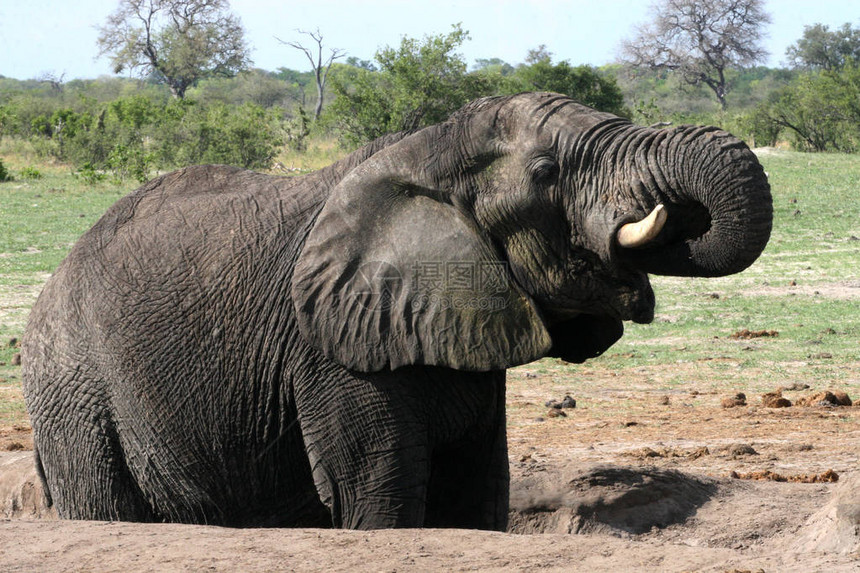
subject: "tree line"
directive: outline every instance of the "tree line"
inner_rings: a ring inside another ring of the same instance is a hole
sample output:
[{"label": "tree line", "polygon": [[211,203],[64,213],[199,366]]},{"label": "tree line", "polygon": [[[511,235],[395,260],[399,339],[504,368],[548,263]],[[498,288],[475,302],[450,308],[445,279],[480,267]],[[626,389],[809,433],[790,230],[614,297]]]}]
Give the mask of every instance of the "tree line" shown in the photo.
[{"label": "tree line", "polygon": [[332,49],[326,58],[320,31],[302,33],[314,42],[310,48],[295,40],[282,43],[305,53],[313,69],[304,73],[283,68],[271,72],[252,68],[239,21],[230,15],[227,0],[123,0],[100,31],[99,48],[112,59],[115,71],[137,70],[137,79],[104,78],[66,82],[56,78],[22,81],[0,78],[0,138],[28,139],[38,154],[67,162],[92,172],[110,171],[119,177],[147,178],[154,171],[194,163],[226,163],[253,168],[268,168],[282,145],[301,151],[313,137],[338,138],[345,147],[353,148],[388,132],[417,129],[443,120],[453,111],[476,97],[531,91],[554,91],[566,94],[587,105],[644,123],[707,123],[721,125],[755,145],[774,145],[785,140],[800,150],[860,152],[860,30],[848,24],[834,30],[820,24],[809,26],[787,52],[788,69],[758,67],[764,53],[759,46],[763,27],[769,20],[760,0],[662,0],[654,5],[651,20],[624,44],[624,61],[598,68],[556,60],[545,45],[529,51],[520,65],[496,59],[479,60],[470,68],[458,50],[470,35],[458,23],[447,34],[402,39],[399,46],[380,48],[372,61],[359,60]]}]

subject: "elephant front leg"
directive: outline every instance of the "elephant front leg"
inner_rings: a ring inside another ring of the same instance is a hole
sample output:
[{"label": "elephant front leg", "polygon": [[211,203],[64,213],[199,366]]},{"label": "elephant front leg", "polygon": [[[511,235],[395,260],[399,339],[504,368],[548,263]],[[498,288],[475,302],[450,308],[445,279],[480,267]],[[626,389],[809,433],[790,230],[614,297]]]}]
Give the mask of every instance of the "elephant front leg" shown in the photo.
[{"label": "elephant front leg", "polygon": [[359,529],[415,528],[424,526],[426,507],[427,484],[429,479],[426,448],[403,449],[401,445],[396,446],[397,454],[381,451],[369,454],[363,459],[359,460],[349,456],[334,459],[319,451],[318,445],[308,445],[308,451],[316,487],[322,501],[330,509],[333,526],[338,528]]},{"label": "elephant front leg", "polygon": [[494,397],[491,393],[492,385],[487,383],[485,404],[489,418],[459,441],[435,447],[431,461],[431,477],[429,486],[425,526],[430,527],[478,529],[505,531],[508,521],[510,479],[504,407],[503,377],[501,383],[496,383],[497,392]]},{"label": "elephant front leg", "polygon": [[315,384],[295,391],[301,429],[315,484],[321,500],[330,509],[334,527],[356,529],[412,528],[424,526],[427,494],[430,477],[430,450],[425,421],[408,394],[398,388],[384,387],[365,380],[354,378],[336,383],[334,391],[322,384]]}]

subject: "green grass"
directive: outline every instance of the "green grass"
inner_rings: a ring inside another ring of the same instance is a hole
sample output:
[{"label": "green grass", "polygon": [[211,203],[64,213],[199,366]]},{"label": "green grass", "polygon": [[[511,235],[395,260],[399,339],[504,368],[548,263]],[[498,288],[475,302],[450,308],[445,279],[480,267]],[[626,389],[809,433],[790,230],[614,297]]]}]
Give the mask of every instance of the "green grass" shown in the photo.
[{"label": "green grass", "polygon": [[[658,302],[655,323],[648,325],[627,324],[625,336],[603,356],[583,365],[568,365],[548,358],[527,368],[566,379],[587,376],[592,372],[644,372],[669,390],[689,384],[691,377],[716,389],[737,386],[771,389],[783,383],[802,382],[843,387],[854,397],[860,397],[860,198],[860,157],[831,154],[804,154],[781,151],[762,155],[761,160],[769,174],[774,196],[775,216],[773,236],[763,256],[745,273],[719,279],[652,278]],[[16,349],[8,346],[10,338],[21,338],[29,310],[44,283],[80,235],[93,224],[114,201],[137,185],[105,182],[90,186],[62,166],[36,164],[26,149],[10,148],[4,143],[0,156],[13,173],[33,165],[43,176],[39,179],[20,179],[0,185],[0,377],[0,425],[26,419],[20,392],[20,367],[11,365]],[[318,168],[340,153],[328,144],[305,156],[286,152],[279,157],[286,166],[304,169]],[[736,340],[729,336],[742,329],[779,331],[776,337]]]}]

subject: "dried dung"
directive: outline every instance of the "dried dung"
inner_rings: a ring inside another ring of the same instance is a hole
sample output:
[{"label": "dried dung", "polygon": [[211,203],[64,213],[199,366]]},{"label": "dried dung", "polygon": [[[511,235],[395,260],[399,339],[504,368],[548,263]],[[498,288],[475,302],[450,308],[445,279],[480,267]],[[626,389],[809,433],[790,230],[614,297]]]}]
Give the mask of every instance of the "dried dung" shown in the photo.
[{"label": "dried dung", "polygon": [[748,339],[767,337],[779,337],[779,332],[775,330],[767,330],[751,331],[747,329],[743,329],[730,335],[730,338],[735,339],[750,340]]},{"label": "dried dung", "polygon": [[769,408],[783,408],[792,406],[792,402],[783,397],[781,391],[777,389],[777,391],[767,393],[762,395],[762,405]]},{"label": "dried dung", "polygon": [[745,406],[747,405],[746,401],[746,397],[744,393],[738,393],[733,396],[723,398],[721,401],[721,406],[724,408],[731,408]]},{"label": "dried dung", "polygon": [[830,483],[837,482],[839,478],[837,473],[831,469],[819,474],[782,475],[768,470],[760,470],[743,474],[733,471],[729,474],[732,479],[764,480],[782,482],[805,483]]},{"label": "dried dung", "polygon": [[845,392],[837,391],[825,391],[799,398],[795,401],[795,405],[800,406],[816,406],[820,405],[827,406],[852,406],[852,400]]}]

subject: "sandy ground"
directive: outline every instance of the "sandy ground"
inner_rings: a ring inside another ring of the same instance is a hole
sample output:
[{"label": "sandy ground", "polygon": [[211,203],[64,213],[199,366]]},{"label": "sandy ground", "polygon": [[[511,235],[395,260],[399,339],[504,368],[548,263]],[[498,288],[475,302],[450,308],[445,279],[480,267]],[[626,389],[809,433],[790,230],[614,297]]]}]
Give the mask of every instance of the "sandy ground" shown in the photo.
[{"label": "sandy ground", "polygon": [[[533,571],[860,571],[860,408],[819,404],[766,409],[758,395],[748,395],[748,406],[722,408],[723,394],[697,386],[665,392],[656,372],[641,370],[618,384],[611,372],[584,369],[576,382],[554,371],[528,366],[510,372],[508,406],[512,493],[511,532],[503,533],[453,530],[349,531],[315,530],[240,530],[200,526],[56,521],[42,505],[33,470],[28,426],[0,429],[0,448],[16,450],[0,453],[0,505],[6,519],[0,523],[0,570],[9,571]],[[577,407],[558,410],[545,405],[550,398],[560,400],[569,393],[578,399]],[[819,389],[784,390],[793,403]]]}]

